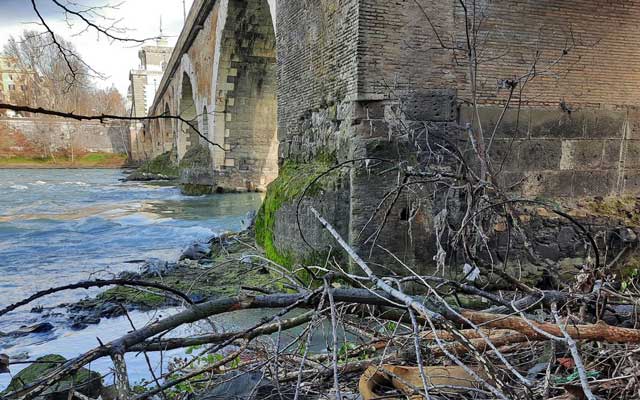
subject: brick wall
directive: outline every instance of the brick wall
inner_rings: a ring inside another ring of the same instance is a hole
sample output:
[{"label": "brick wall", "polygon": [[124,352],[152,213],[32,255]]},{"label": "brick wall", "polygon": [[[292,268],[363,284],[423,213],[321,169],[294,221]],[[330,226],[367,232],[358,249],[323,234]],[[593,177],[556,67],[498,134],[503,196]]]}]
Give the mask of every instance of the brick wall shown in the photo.
[{"label": "brick wall", "polygon": [[306,157],[320,146],[329,145],[339,139],[330,136],[336,131],[334,121],[338,120],[339,108],[346,99],[353,99],[357,93],[357,58],[358,0],[300,1],[279,0],[277,4],[278,74],[278,132],[280,140],[280,153],[282,158]]}]

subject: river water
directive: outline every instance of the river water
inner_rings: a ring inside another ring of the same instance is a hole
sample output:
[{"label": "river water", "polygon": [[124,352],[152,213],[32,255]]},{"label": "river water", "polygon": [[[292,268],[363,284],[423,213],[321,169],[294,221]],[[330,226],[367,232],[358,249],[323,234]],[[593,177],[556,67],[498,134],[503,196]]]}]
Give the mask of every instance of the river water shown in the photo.
[{"label": "river water", "polygon": [[[123,270],[136,270],[139,266],[135,261],[156,258],[175,261],[183,248],[195,241],[203,241],[220,232],[239,230],[245,213],[260,207],[260,194],[238,194],[184,197],[176,187],[132,182],[121,182],[123,172],[116,170],[44,170],[0,170],[0,308],[47,288],[89,279],[111,277]],[[57,328],[51,332],[16,338],[0,338],[0,353],[32,359],[54,352],[70,358],[96,346],[98,337],[104,342],[120,336],[131,329],[128,321],[123,318],[104,320],[99,324],[80,331],[69,330],[63,310],[54,310],[48,319]],[[22,326],[42,321],[42,315],[29,312],[36,305],[51,306],[80,299],[97,292],[80,290],[56,294],[0,318],[0,332],[10,332]],[[135,382],[148,376],[143,356],[128,355],[131,380]],[[134,322],[138,327],[175,310],[163,310],[161,314],[131,313]],[[106,374],[111,366],[109,360],[100,360],[90,367]],[[0,391],[9,383],[10,375],[0,375]],[[241,321],[228,320],[226,325],[244,325],[250,318],[244,316]],[[159,364],[158,358],[152,355],[152,363]],[[17,372],[21,366],[12,366],[12,373]]]}]

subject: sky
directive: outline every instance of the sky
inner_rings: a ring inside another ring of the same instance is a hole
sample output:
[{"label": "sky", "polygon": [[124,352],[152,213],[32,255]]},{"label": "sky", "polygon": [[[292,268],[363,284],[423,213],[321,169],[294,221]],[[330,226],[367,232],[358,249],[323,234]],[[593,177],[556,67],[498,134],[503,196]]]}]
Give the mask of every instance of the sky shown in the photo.
[{"label": "sky", "polygon": [[[38,8],[49,26],[59,35],[74,43],[83,59],[94,69],[104,75],[105,79],[96,81],[97,86],[105,88],[113,85],[125,96],[127,91],[129,70],[139,68],[138,52],[139,44],[128,42],[112,42],[94,31],[82,32],[86,26],[76,20],[71,20],[71,27],[65,20],[64,13],[50,0],[35,0]],[[170,45],[174,45],[183,25],[183,0],[71,0],[79,7],[108,5],[117,6],[117,9],[105,9],[103,12],[105,16],[118,22],[117,27],[130,29],[126,36],[134,38],[158,37],[162,18],[163,33],[167,38]],[[24,29],[43,30],[42,26],[35,24],[38,20],[30,0],[0,0],[0,51],[11,35],[18,37]],[[184,0],[188,12],[193,0]],[[63,4],[68,4],[70,0],[58,0]]]}]

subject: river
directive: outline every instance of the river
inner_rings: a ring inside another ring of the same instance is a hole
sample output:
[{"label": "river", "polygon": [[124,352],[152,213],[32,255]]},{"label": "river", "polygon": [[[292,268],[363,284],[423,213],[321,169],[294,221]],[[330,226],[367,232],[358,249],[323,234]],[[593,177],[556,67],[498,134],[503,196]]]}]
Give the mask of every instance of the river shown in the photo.
[{"label": "river", "polygon": [[[260,206],[260,194],[235,194],[194,197],[182,196],[175,186],[120,181],[125,176],[120,170],[0,170],[0,307],[4,307],[37,291],[82,280],[111,277],[124,270],[135,270],[139,267],[138,260],[156,258],[175,261],[182,249],[195,241],[203,241],[220,232],[239,230],[244,215]],[[128,321],[123,318],[110,319],[80,331],[69,330],[64,309],[49,311],[47,320],[55,325],[54,331],[17,338],[0,337],[0,353],[33,359],[53,352],[70,358],[97,345],[97,338],[105,342],[122,335],[131,329]],[[10,332],[22,326],[42,322],[42,315],[29,312],[36,305],[51,306],[80,299],[97,292],[82,290],[65,292],[51,296],[0,318],[0,332]],[[130,377],[133,383],[148,376],[147,367],[142,356],[128,355]],[[156,314],[132,313],[133,322],[138,326],[175,310],[164,310]],[[109,360],[100,360],[90,367],[107,375],[110,365]],[[235,317],[243,320],[225,320],[226,325],[244,325],[249,318]],[[9,383],[10,375],[0,375],[0,391]],[[21,367],[12,365],[12,373],[17,372]],[[157,356],[151,358],[154,365],[159,363]]]}]

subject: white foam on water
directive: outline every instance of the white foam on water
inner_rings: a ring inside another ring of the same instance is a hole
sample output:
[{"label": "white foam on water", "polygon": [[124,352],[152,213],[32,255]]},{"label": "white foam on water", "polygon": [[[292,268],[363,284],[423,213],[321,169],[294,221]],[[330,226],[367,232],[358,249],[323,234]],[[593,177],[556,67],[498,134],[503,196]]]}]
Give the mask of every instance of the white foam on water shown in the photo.
[{"label": "white foam on water", "polygon": [[63,185],[74,185],[83,186],[87,186],[89,185],[85,182],[75,181],[77,182],[70,181],[66,181],[68,182],[62,182]]},{"label": "white foam on water", "polygon": [[28,190],[29,188],[28,186],[20,185],[13,185],[9,188],[16,190]]}]

